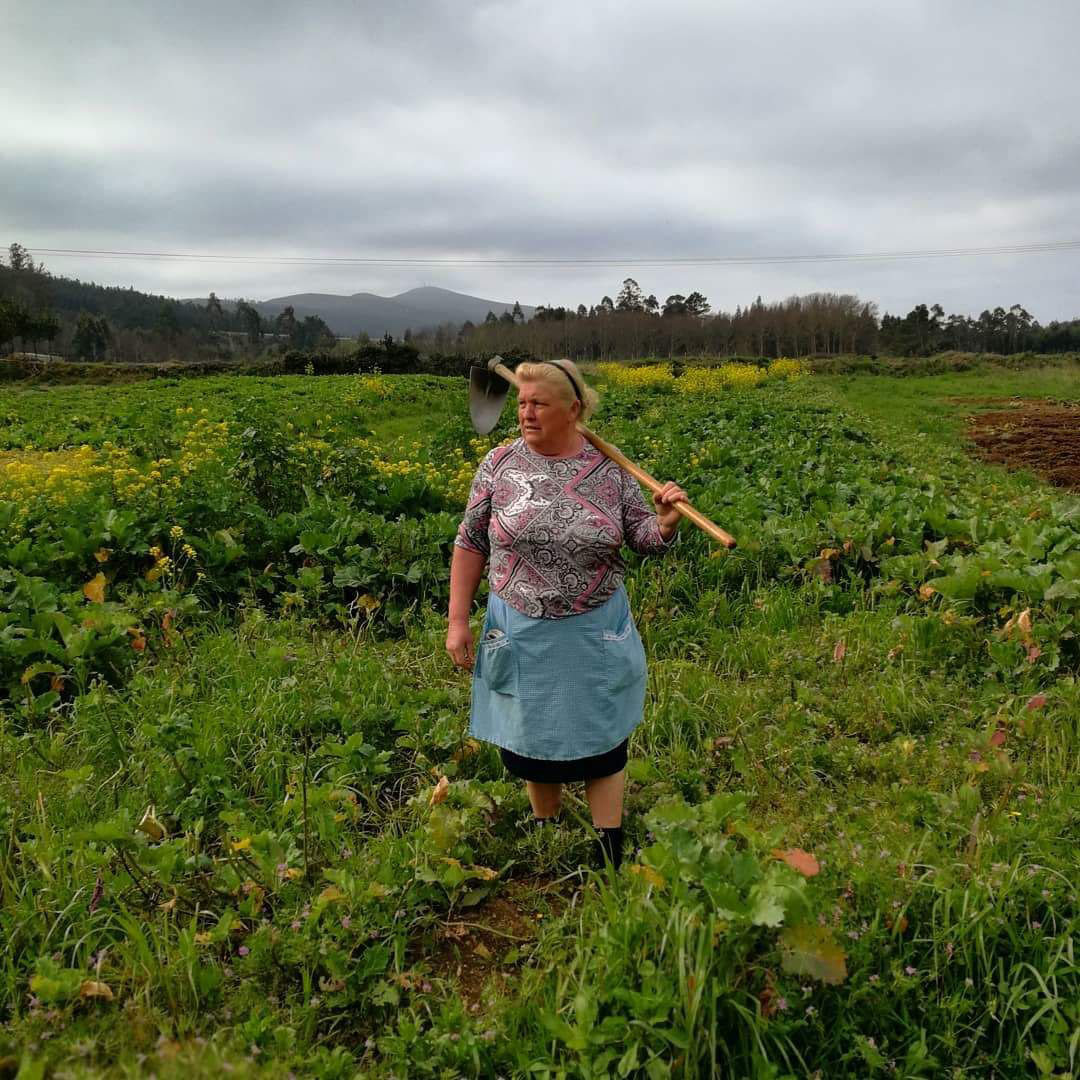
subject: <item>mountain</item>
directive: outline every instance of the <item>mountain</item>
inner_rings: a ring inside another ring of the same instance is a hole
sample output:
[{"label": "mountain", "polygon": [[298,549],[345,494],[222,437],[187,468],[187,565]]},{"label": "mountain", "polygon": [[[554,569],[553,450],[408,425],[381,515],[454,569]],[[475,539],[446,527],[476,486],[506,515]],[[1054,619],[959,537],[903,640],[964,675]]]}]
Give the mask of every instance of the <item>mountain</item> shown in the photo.
[{"label": "mountain", "polygon": [[[310,315],[319,315],[335,334],[353,336],[363,331],[373,337],[380,337],[388,332],[399,337],[407,329],[418,331],[448,322],[459,325],[467,320],[477,324],[483,322],[489,310],[499,315],[512,309],[513,303],[493,301],[434,287],[419,287],[389,298],[370,293],[347,295],[308,293],[273,298],[253,305],[265,317],[272,318],[291,305],[298,320]],[[535,308],[523,305],[522,310],[526,318],[531,318]]]}]

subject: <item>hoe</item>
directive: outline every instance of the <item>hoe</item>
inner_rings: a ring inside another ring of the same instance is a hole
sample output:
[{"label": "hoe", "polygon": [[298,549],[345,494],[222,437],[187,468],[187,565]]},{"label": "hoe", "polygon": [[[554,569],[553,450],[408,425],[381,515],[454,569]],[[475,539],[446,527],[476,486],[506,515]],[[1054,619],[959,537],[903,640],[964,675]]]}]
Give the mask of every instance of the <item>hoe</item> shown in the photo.
[{"label": "hoe", "polygon": [[[510,386],[519,387],[514,372],[506,367],[501,356],[494,356],[485,366],[472,366],[470,370],[470,384],[469,401],[471,419],[476,430],[481,434],[488,434],[498,423]],[[618,464],[652,492],[657,493],[663,487],[653,477],[631,461],[615,447],[603,440],[582,423],[577,423],[577,430],[601,453]],[[729,549],[737,546],[734,538],[686,502],[673,504],[682,516],[688,519],[714,539]]]}]

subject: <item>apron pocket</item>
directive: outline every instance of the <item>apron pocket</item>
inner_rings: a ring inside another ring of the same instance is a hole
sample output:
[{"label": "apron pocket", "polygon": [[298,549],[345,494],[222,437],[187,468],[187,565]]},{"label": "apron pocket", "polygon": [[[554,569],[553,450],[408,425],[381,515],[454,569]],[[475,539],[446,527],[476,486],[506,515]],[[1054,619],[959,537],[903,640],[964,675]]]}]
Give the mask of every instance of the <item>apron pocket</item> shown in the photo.
[{"label": "apron pocket", "polygon": [[609,691],[619,690],[646,677],[646,659],[643,645],[632,619],[629,617],[618,631],[607,630],[603,632],[604,663]]},{"label": "apron pocket", "polygon": [[478,677],[482,679],[491,691],[507,695],[516,694],[517,675],[515,657],[511,639],[501,630],[493,628],[486,632],[480,642],[478,652]]}]

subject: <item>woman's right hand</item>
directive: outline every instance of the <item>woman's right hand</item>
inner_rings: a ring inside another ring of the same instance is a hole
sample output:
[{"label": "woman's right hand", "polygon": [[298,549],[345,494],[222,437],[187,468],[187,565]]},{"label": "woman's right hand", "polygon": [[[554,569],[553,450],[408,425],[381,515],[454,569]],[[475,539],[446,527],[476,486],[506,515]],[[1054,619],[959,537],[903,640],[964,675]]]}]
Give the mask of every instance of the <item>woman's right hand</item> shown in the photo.
[{"label": "woman's right hand", "polygon": [[468,621],[462,622],[450,622],[446,640],[446,650],[455,665],[462,668],[472,669],[474,661],[474,636]]}]

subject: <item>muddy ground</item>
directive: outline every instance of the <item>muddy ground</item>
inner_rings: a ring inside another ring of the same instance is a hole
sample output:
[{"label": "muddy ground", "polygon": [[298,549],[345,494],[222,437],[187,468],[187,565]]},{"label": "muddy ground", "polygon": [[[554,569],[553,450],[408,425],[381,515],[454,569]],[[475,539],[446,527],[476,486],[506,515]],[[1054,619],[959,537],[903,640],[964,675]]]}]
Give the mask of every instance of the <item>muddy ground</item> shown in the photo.
[{"label": "muddy ground", "polygon": [[[1056,486],[1080,492],[1080,406],[1044,401],[1017,399],[984,402],[988,408],[970,416],[968,434],[982,459],[1012,468],[1027,468],[1037,473]],[[975,403],[971,398],[962,403],[970,406]]]}]

